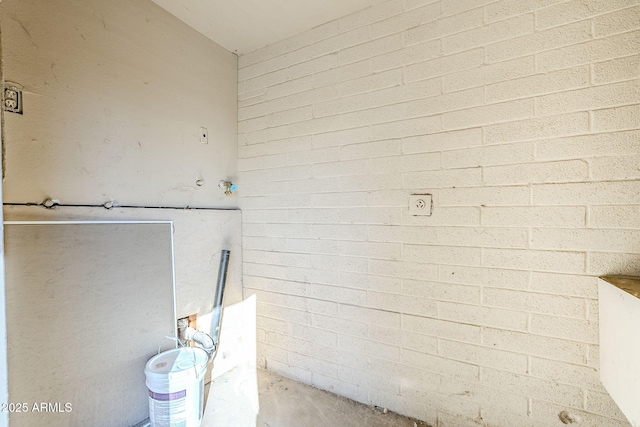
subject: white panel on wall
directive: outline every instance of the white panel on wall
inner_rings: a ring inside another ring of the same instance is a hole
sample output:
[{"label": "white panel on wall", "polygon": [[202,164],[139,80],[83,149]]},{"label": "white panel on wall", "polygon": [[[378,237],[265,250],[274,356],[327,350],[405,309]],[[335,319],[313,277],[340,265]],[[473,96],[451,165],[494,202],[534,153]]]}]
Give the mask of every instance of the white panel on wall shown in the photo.
[{"label": "white panel on wall", "polygon": [[[87,425],[96,426],[134,425],[148,417],[148,400],[144,372],[146,361],[156,353],[165,336],[175,336],[175,316],[173,270],[172,224],[168,222],[156,223],[5,223],[9,402],[21,405],[19,409],[9,408],[11,427]],[[166,349],[176,345],[170,340]]]},{"label": "white panel on wall", "polygon": [[640,277],[606,276],[599,279],[599,297],[600,377],[608,392],[634,427],[640,426],[640,408],[638,404],[638,395],[640,395],[640,367],[637,362],[640,358],[640,344],[637,338],[637,329],[640,324],[640,301],[638,297],[640,289]]},{"label": "white panel on wall", "polygon": [[242,301],[242,292],[241,210],[119,208],[110,209],[87,207],[69,207],[61,206],[50,210],[39,206],[4,206],[5,219],[17,221],[108,220],[120,221],[127,220],[171,220],[174,226],[177,314],[178,318],[194,314],[205,314],[211,312],[213,308],[221,249],[227,249],[231,251],[224,304],[228,305]]},{"label": "white panel on wall", "polygon": [[231,306],[231,316],[223,315],[220,351],[215,362],[213,375],[217,376],[229,369],[246,362],[248,354],[255,354],[255,348],[248,353],[244,349],[248,345],[245,341],[255,335],[255,324],[248,324],[244,318],[239,317],[239,307],[246,307],[243,301],[242,273],[241,226],[241,210],[209,209],[163,209],[141,208],[115,208],[108,210],[103,208],[87,207],[71,207],[59,206],[53,209],[46,209],[40,206],[4,206],[4,214],[6,219],[24,221],[81,220],[85,221],[108,220],[116,221],[141,220],[171,220],[173,224],[175,261],[177,316],[181,318],[195,313],[203,317],[199,322],[202,330],[210,332],[205,323],[213,308],[221,249],[231,250],[228,268],[226,287],[223,304],[225,308]]}]

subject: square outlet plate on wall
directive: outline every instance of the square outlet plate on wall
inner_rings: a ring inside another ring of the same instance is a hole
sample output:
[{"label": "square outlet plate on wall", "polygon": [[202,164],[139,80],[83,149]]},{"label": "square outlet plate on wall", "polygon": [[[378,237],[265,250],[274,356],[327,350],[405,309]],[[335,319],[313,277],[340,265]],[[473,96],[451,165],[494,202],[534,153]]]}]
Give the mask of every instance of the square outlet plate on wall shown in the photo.
[{"label": "square outlet plate on wall", "polygon": [[416,216],[431,216],[432,212],[432,194],[411,194],[409,197],[409,214]]}]

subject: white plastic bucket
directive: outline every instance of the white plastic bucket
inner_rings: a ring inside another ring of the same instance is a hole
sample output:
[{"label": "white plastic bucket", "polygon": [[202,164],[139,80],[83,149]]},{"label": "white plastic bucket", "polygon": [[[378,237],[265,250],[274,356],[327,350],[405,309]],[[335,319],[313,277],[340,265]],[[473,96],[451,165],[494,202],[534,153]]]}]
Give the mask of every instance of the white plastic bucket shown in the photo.
[{"label": "white plastic bucket", "polygon": [[203,411],[204,379],[206,372],[208,357],[207,353],[202,349],[193,347],[185,347],[165,351],[151,358],[145,366],[146,384],[149,391],[149,403],[150,427],[199,427],[202,420]]}]

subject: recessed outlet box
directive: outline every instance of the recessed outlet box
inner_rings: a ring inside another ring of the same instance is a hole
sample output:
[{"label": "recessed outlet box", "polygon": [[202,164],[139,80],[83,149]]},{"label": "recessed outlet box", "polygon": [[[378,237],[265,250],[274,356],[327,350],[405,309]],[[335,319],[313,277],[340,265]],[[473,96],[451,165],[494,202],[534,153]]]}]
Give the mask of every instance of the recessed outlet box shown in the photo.
[{"label": "recessed outlet box", "polygon": [[3,107],[5,111],[19,114],[23,114],[22,99],[22,89],[19,87],[11,85],[6,85],[4,89],[3,98]]},{"label": "recessed outlet box", "polygon": [[432,194],[411,194],[409,197],[409,214],[416,216],[431,216],[433,203],[432,202]]},{"label": "recessed outlet box", "polygon": [[206,128],[202,127],[201,126],[200,135],[200,143],[204,144],[208,144],[208,131]]}]

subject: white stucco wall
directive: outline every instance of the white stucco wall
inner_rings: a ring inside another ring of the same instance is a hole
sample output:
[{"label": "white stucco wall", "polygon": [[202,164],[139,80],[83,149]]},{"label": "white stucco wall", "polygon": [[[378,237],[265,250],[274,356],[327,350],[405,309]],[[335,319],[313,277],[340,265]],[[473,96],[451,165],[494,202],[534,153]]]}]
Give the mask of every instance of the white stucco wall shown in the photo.
[{"label": "white stucco wall", "polygon": [[[0,22],[3,32],[2,42],[5,80],[24,86],[24,115],[6,114],[6,140],[5,203],[40,203],[46,198],[58,199],[64,204],[100,204],[113,199],[123,206],[162,206],[227,207],[236,205],[235,198],[225,196],[217,186],[219,179],[235,179],[237,154],[236,56],[203,36],[150,1],[47,0],[5,0],[0,5]],[[200,142],[200,127],[208,129],[208,145]],[[197,180],[203,180],[203,186],[196,186]]]},{"label": "white stucco wall", "polygon": [[[3,403],[8,401],[8,383],[7,360],[7,344],[6,321],[6,310],[4,270],[4,239],[0,239],[0,258],[3,262],[0,262],[0,368],[0,395],[0,399]],[[8,424],[8,415],[5,413],[0,413],[0,427],[6,427]],[[0,236],[4,236],[4,229],[2,212],[0,212]],[[3,195],[2,188],[2,180],[0,180],[0,202],[2,202]],[[4,120],[0,120],[0,135],[2,135],[2,124]],[[2,78],[2,68],[0,65],[0,82]],[[2,58],[2,50],[0,45],[0,61]],[[0,152],[3,144],[0,137]],[[1,118],[4,114],[4,111],[0,111]]]},{"label": "white stucco wall", "polygon": [[[235,179],[237,159],[237,58],[148,0],[46,0],[4,0],[0,5],[0,26],[2,30],[2,57],[5,81],[24,86],[24,115],[5,113],[3,141],[6,149],[3,188],[4,203],[40,203],[46,198],[58,199],[66,208],[42,213],[56,216],[56,212],[74,218],[87,217],[87,209],[68,205],[99,205],[114,199],[122,206],[224,208],[237,207],[235,196],[228,197],[216,186],[220,179]],[[206,259],[206,265],[190,259],[190,269],[183,280],[177,283],[179,303],[185,313],[206,312],[209,302],[194,284],[209,285],[212,294],[215,274],[203,273],[197,278],[194,271],[217,270],[221,244],[230,242],[240,268],[239,237],[240,212],[236,211],[197,211],[137,209],[135,215],[126,210],[92,208],[90,212],[121,218],[158,216],[180,222],[185,230],[205,229],[205,233],[193,233],[192,242],[185,240],[181,245]],[[12,219],[27,219],[26,208],[4,208],[16,214]],[[6,396],[6,375],[0,371],[0,393]],[[200,127],[208,129],[208,145],[200,142]],[[229,291],[241,288],[240,277],[236,280],[229,279]],[[216,247],[208,254],[200,251],[206,245]],[[6,359],[4,348],[0,348],[0,362]],[[229,292],[226,297],[240,297],[240,292]],[[5,336],[3,320],[0,329],[0,340]],[[4,308],[4,295],[2,291],[0,307]],[[0,427],[7,424],[0,414]]]}]

